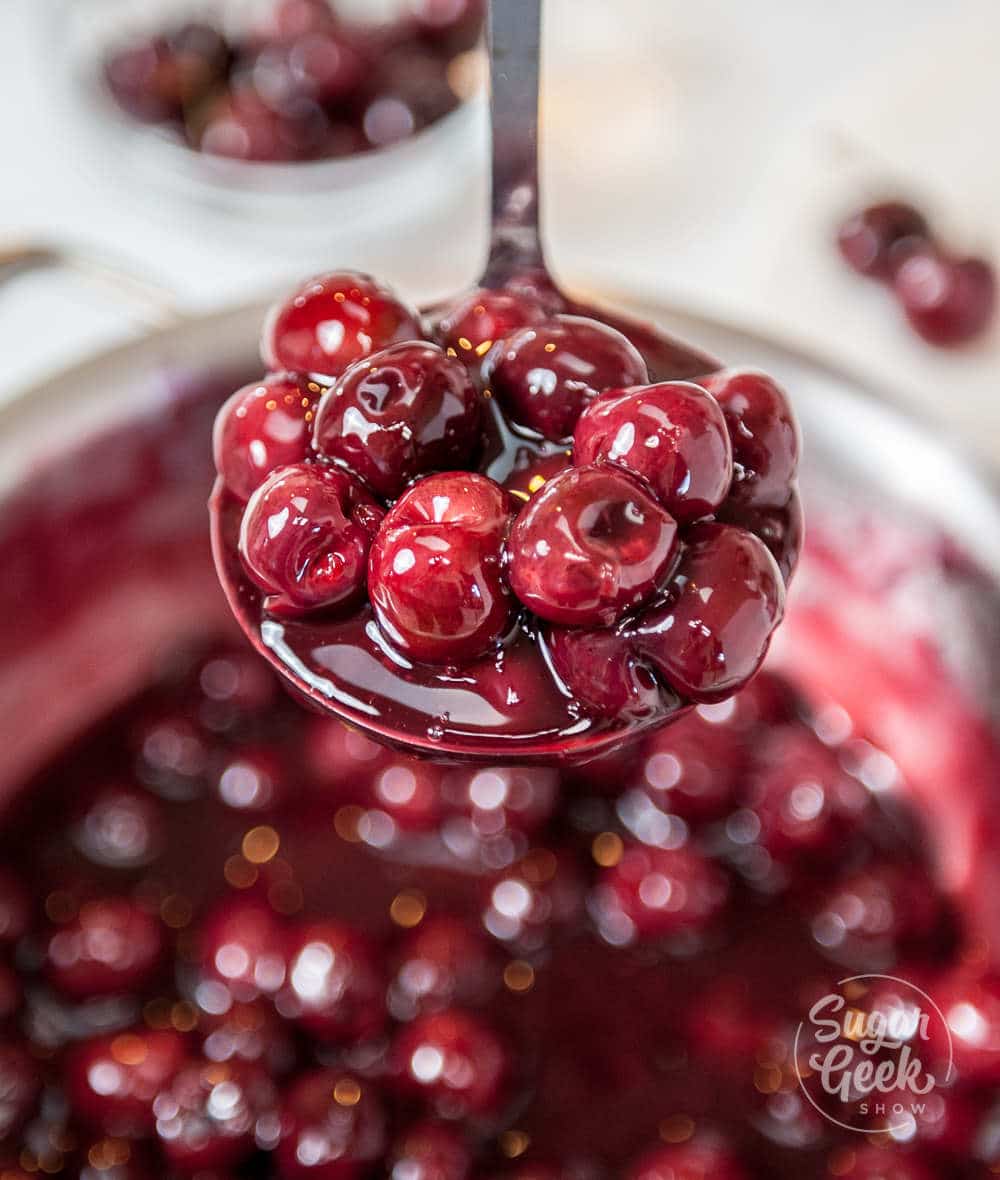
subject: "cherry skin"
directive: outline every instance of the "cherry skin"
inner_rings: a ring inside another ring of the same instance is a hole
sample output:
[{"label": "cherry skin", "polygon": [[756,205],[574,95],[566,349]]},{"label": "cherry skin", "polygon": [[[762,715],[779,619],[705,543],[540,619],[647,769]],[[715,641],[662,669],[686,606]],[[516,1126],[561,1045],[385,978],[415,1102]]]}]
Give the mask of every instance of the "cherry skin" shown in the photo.
[{"label": "cherry skin", "polygon": [[45,974],[51,984],[63,995],[76,1000],[140,990],[157,975],[166,949],[163,927],[157,919],[124,897],[109,897],[83,903],[74,919],[53,931],[45,944]]},{"label": "cherry skin", "polygon": [[320,390],[305,379],[287,376],[269,376],[261,382],[246,386],[233,394],[220,411],[215,421],[213,443],[216,468],[230,492],[245,502],[275,468],[302,462],[310,454],[310,431]]},{"label": "cherry skin", "polygon": [[479,439],[480,399],[463,366],[436,346],[428,343],[403,343],[386,349],[350,367],[321,401],[313,435],[316,451],[353,471],[379,498],[394,499],[415,476],[434,470],[466,467]]},{"label": "cherry skin", "polygon": [[389,1154],[390,1175],[399,1180],[467,1180],[473,1166],[473,1155],[465,1136],[460,1129],[450,1124],[428,1119],[413,1124],[401,1133]]},{"label": "cherry skin", "polygon": [[772,633],[783,616],[785,592],[781,574],[771,554],[756,537],[731,526],[713,523],[694,525],[687,533],[684,549],[672,583],[672,598],[663,606],[646,611],[637,622],[637,649],[682,697],[699,702],[719,701],[741,689],[758,670],[767,652]]},{"label": "cherry skin", "polygon": [[506,292],[477,289],[449,308],[437,324],[435,336],[444,349],[478,374],[484,359],[495,343],[505,339],[519,329],[541,323],[546,317],[546,311],[541,302],[529,295],[517,295]]},{"label": "cherry skin", "polygon": [[830,1173],[847,1180],[936,1180],[941,1174],[917,1155],[894,1147],[873,1146],[868,1144],[855,1148],[843,1149],[837,1152],[831,1162]]},{"label": "cherry skin", "polygon": [[483,364],[483,378],[515,423],[554,441],[570,439],[583,409],[603,391],[647,384],[649,371],[637,349],[623,334],[601,322],[583,317],[559,315],[539,325],[524,327],[494,347]]},{"label": "cherry skin", "polygon": [[253,494],[244,513],[239,540],[239,552],[248,576],[266,593],[265,608],[272,613],[295,616],[309,611],[342,607],[358,600],[364,592],[369,550],[383,512],[352,474],[321,465],[304,463],[276,469]]},{"label": "cherry skin", "polygon": [[285,931],[277,916],[266,904],[248,897],[235,897],[219,904],[203,921],[199,931],[200,962],[206,974],[225,984],[235,999],[248,1002],[261,994],[275,994],[285,981],[287,971]]},{"label": "cherry skin", "polygon": [[912,327],[929,343],[943,347],[959,346],[972,340],[985,331],[994,317],[997,297],[995,272],[989,264],[979,259],[952,260],[932,251],[914,252],[899,266],[894,277],[894,291]]},{"label": "cherry skin", "polygon": [[649,599],[669,573],[676,557],[677,527],[672,517],[630,476],[606,466],[569,468],[548,482],[523,509],[515,523],[509,542],[511,587],[521,602],[542,618],[558,624],[578,626],[610,625]]},{"label": "cherry skin", "polygon": [[409,1019],[418,1014],[439,1010],[454,1005],[479,1005],[495,990],[499,979],[499,969],[491,945],[480,932],[461,919],[446,914],[426,919],[405,937],[397,952],[395,974],[390,991],[390,1002],[394,1015],[401,1019]]},{"label": "cherry skin", "polygon": [[265,324],[262,340],[262,352],[265,364],[272,370],[309,373],[333,379],[341,375],[352,364],[394,343],[422,338],[419,316],[391,291],[370,277],[356,272],[342,271],[330,273],[309,281],[283,303],[276,305]]},{"label": "cherry skin", "polygon": [[626,1173],[626,1180],[714,1180],[748,1180],[748,1175],[736,1155],[723,1145],[707,1141],[696,1141],[657,1147],[631,1166]]},{"label": "cherry skin", "polygon": [[0,947],[13,945],[21,939],[28,929],[30,919],[31,905],[28,893],[18,878],[9,870],[0,867]]},{"label": "cherry skin", "polygon": [[512,604],[503,579],[502,547],[509,514],[508,494],[490,479],[471,473],[459,472],[428,476],[414,484],[389,511],[372,547],[369,570],[369,596],[378,622],[398,650],[418,661],[452,664],[468,661],[490,649],[507,629]]},{"label": "cherry skin", "polygon": [[347,1044],[369,1038],[381,1031],[385,1021],[385,984],[374,949],[360,933],[346,924],[328,920],[321,923],[308,924],[294,931],[289,941],[287,984],[280,1001],[280,1010],[293,1019],[311,1035],[325,1042]]},{"label": "cherry skin", "polygon": [[188,1050],[184,1038],[174,1030],[152,1030],[142,1027],[131,1031],[101,1036],[74,1045],[68,1051],[63,1070],[63,1081],[70,1104],[79,1119],[106,1134],[132,1137],[151,1133],[155,1127],[154,1100],[186,1062]]},{"label": "cherry skin", "polygon": [[722,871],[700,853],[690,848],[666,849],[630,843],[618,863],[601,871],[594,899],[594,908],[602,935],[614,945],[622,945],[637,940],[703,933],[717,918],[728,900],[728,882]]},{"label": "cherry skin", "polygon": [[183,1067],[156,1098],[153,1105],[158,1143],[167,1160],[180,1171],[189,1174],[209,1169],[226,1169],[237,1165],[255,1151],[254,1132],[258,1119],[277,1107],[277,1091],[268,1074],[261,1067],[242,1063],[195,1060]]},{"label": "cherry skin", "polygon": [[732,446],[725,419],[717,402],[699,386],[685,382],[672,382],[601,396],[582,413],[574,433],[574,458],[577,465],[608,463],[625,470],[641,480],[679,524],[683,524],[714,513],[727,496],[733,476]]},{"label": "cherry skin", "polygon": [[805,527],[801,497],[797,489],[793,489],[788,502],[780,508],[747,507],[731,500],[723,505],[716,516],[719,521],[742,528],[758,537],[770,551],[778,566],[787,590],[797,568],[803,544]]},{"label": "cherry skin", "polygon": [[882,279],[891,278],[898,249],[907,239],[927,239],[929,232],[927,221],[914,207],[901,202],[887,202],[868,207],[845,221],[839,230],[837,240],[840,251],[846,262],[856,271],[870,277]]},{"label": "cherry skin", "polygon": [[401,1094],[419,1099],[429,1105],[440,1117],[459,1119],[487,1117],[498,1114],[506,1098],[512,1063],[507,1048],[493,1029],[482,1018],[459,1009],[448,1009],[419,1017],[398,1031],[391,1050],[390,1061],[394,1081]]},{"label": "cherry skin", "polygon": [[788,502],[797,470],[801,444],[798,425],[786,394],[770,377],[758,371],[746,369],[731,369],[712,374],[700,381],[720,404],[730,433],[734,463],[734,479],[730,495],[733,501],[744,506],[780,508]]},{"label": "cherry skin", "polygon": [[42,1076],[38,1065],[24,1047],[11,1040],[6,1040],[0,1047],[0,1143],[5,1142],[20,1131],[34,1111],[42,1090]]},{"label": "cherry skin", "polygon": [[306,1074],[296,1080],[286,1094],[281,1111],[281,1136],[274,1155],[281,1180],[355,1180],[367,1174],[384,1153],[386,1143],[385,1118],[379,1097],[372,1083],[340,1071],[323,1069]]},{"label": "cherry skin", "polygon": [[666,693],[657,682],[651,671],[639,660],[631,636],[612,629],[586,629],[553,627],[546,631],[545,642],[554,671],[571,696],[587,711],[600,716],[641,719],[653,715],[666,704]]}]

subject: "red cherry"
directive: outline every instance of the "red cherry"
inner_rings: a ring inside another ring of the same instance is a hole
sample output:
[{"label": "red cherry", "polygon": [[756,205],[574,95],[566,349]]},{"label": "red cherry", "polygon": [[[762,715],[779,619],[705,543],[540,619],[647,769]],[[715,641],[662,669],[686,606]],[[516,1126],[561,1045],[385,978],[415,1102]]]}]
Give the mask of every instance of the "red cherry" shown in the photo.
[{"label": "red cherry", "polygon": [[541,324],[520,329],[493,349],[483,365],[483,377],[514,422],[554,441],[569,439],[586,405],[605,390],[648,384],[648,369],[637,349],[623,334],[603,323],[582,317],[561,315]]},{"label": "red cherry", "polygon": [[369,548],[384,513],[351,474],[317,464],[299,464],[276,469],[251,497],[244,514],[238,549],[248,575],[267,593],[265,608],[274,613],[294,615],[309,611],[343,606],[357,600],[364,592]]},{"label": "red cherry", "polygon": [[776,561],[787,590],[796,571],[804,539],[804,521],[801,497],[797,489],[793,489],[787,504],[780,508],[747,507],[731,500],[722,506],[717,515],[719,522],[735,525],[757,536],[766,546]]},{"label": "red cherry", "polygon": [[303,1075],[293,1083],[284,1100],[281,1117],[281,1136],[274,1154],[281,1180],[354,1180],[368,1173],[383,1154],[386,1144],[385,1120],[381,1103],[372,1083],[339,1071],[323,1069]]},{"label": "red cherry", "polygon": [[445,915],[426,919],[405,937],[397,952],[395,976],[390,991],[390,1002],[396,1018],[409,1019],[418,1014],[454,1005],[477,1005],[489,998],[499,981],[499,970],[491,946],[481,933],[461,919]]},{"label": "red cherry", "polygon": [[138,1136],[152,1132],[155,1124],[153,1101],[185,1063],[187,1053],[184,1038],[173,1030],[140,1029],[97,1037],[74,1045],[68,1051],[63,1070],[63,1081],[72,1109],[83,1121],[109,1135]]},{"label": "red cherry", "polygon": [[[989,1086],[1000,1082],[1000,976],[972,968],[959,968],[933,984],[929,991],[943,1015],[949,1030],[954,1065],[960,1081]],[[940,1062],[947,1062],[949,1053],[948,1039],[939,1019],[933,1019],[929,1026],[932,1045]]]},{"label": "red cherry", "polygon": [[745,369],[731,369],[713,373],[700,382],[715,397],[722,409],[731,436],[734,464],[734,479],[730,495],[733,501],[746,506],[779,508],[788,502],[797,470],[801,445],[798,425],[787,396],[774,380],[761,372]]},{"label": "red cherry", "polygon": [[389,1157],[390,1175],[401,1180],[467,1180],[473,1164],[473,1156],[465,1136],[460,1129],[450,1124],[431,1120],[423,1120],[408,1127],[396,1140]]},{"label": "red cherry", "polygon": [[682,524],[713,514],[726,498],[733,476],[732,446],[723,413],[716,401],[699,386],[685,382],[671,382],[602,396],[582,413],[574,434],[574,460],[580,465],[604,462],[622,468],[642,480],[667,511]]},{"label": "red cherry", "polygon": [[546,311],[540,302],[532,297],[485,289],[477,289],[449,308],[438,322],[435,335],[444,349],[478,374],[484,359],[495,343],[505,339],[519,329],[541,323],[546,317]]},{"label": "red cherry", "polygon": [[159,971],[165,950],[164,930],[158,920],[125,898],[107,897],[100,900],[85,902],[73,919],[50,934],[45,945],[45,973],[50,983],[61,993],[76,1000],[140,990],[150,983]]},{"label": "red cherry", "polygon": [[937,1180],[940,1174],[917,1155],[897,1147],[864,1145],[859,1147],[838,1149],[830,1161],[830,1173],[844,1180]]},{"label": "red cherry", "polygon": [[413,478],[428,471],[466,467],[479,440],[480,399],[463,366],[443,353],[437,346],[421,342],[394,345],[351,366],[321,401],[314,429],[314,445],[321,454],[342,464],[362,478],[377,496],[394,499]]},{"label": "red cherry", "polygon": [[205,917],[199,932],[200,960],[205,972],[226,985],[235,998],[243,1001],[252,1000],[259,994],[275,994],[284,983],[287,969],[285,932],[278,918],[268,906],[251,898],[235,897],[221,903]]},{"label": "red cherry", "polygon": [[891,278],[894,268],[894,258],[901,244],[908,240],[928,238],[929,228],[926,220],[913,206],[900,202],[888,202],[868,207],[845,221],[838,231],[838,246],[846,262],[855,270],[867,276],[883,279]]},{"label": "red cherry", "polygon": [[419,1017],[398,1031],[391,1050],[391,1066],[396,1084],[402,1094],[423,1100],[442,1117],[460,1119],[485,1117],[497,1114],[504,1103],[511,1072],[511,1061],[507,1049],[496,1033],[483,1019],[459,1009],[450,1009]]},{"label": "red cherry", "polygon": [[226,1169],[237,1165],[255,1151],[255,1131],[259,1120],[276,1108],[277,1091],[268,1074],[258,1066],[241,1063],[195,1060],[181,1068],[153,1102],[157,1141],[167,1160],[185,1174],[198,1173],[205,1169]]},{"label": "red cherry", "polygon": [[18,878],[8,869],[0,868],[0,946],[13,946],[26,932],[29,925],[31,906],[30,899],[26,890]]},{"label": "red cherry", "polygon": [[355,362],[398,342],[421,339],[423,333],[417,313],[402,303],[394,293],[368,276],[348,271],[330,273],[309,281],[283,303],[276,305],[271,312],[263,332],[262,351],[265,363],[272,370],[302,372],[336,378]]},{"label": "red cherry", "polygon": [[282,1014],[295,1020],[313,1036],[325,1042],[346,1043],[368,1038],[378,1033],[385,1023],[385,984],[374,950],[362,935],[345,924],[329,920],[307,925],[294,931],[288,943],[288,968],[287,983],[278,1003]]},{"label": "red cherry", "polygon": [[728,898],[728,882],[721,870],[701,854],[690,848],[667,849],[630,844],[616,865],[602,870],[595,895],[595,909],[602,935],[614,945],[623,945],[638,939],[701,933],[718,917]]},{"label": "red cherry", "polygon": [[271,375],[261,382],[243,387],[226,402],[216,417],[213,438],[215,464],[228,489],[245,502],[275,468],[303,462],[310,454],[310,433],[320,389],[303,378]]},{"label": "red cherry", "polygon": [[546,645],[556,674],[569,693],[586,711],[605,718],[641,718],[653,715],[664,706],[665,691],[659,686],[650,670],[639,661],[631,637],[613,629],[585,629],[552,627],[546,633]]},{"label": "red cherry", "polygon": [[894,278],[894,290],[911,325],[930,344],[947,347],[967,343],[985,331],[993,318],[996,304],[996,278],[993,268],[985,261],[978,259],[951,260],[932,251],[915,252],[899,266]]},{"label": "red cherry", "polygon": [[226,759],[216,777],[216,789],[219,799],[230,808],[239,811],[266,811],[279,806],[288,795],[288,769],[273,748],[264,745],[257,747],[244,747],[236,754]]},{"label": "red cherry", "polygon": [[548,482],[528,503],[517,518],[509,542],[511,588],[520,600],[540,617],[556,623],[581,626],[610,625],[647,600],[668,575],[676,556],[677,527],[671,516],[654,501],[632,477],[605,466],[569,468]]},{"label": "red cherry", "polygon": [[114,868],[131,869],[150,864],[159,854],[165,841],[165,821],[159,804],[147,794],[123,787],[108,787],[89,800],[86,809],[74,827],[74,843],[83,855],[94,864]]},{"label": "red cherry", "polygon": [[694,1140],[684,1143],[657,1147],[644,1156],[626,1171],[626,1180],[748,1180],[748,1174],[739,1160],[726,1146],[709,1141]]},{"label": "red cherry", "polygon": [[372,777],[369,791],[363,797],[363,803],[385,812],[401,830],[409,832],[431,831],[437,828],[444,814],[442,794],[443,769],[431,762],[401,755],[390,758]]},{"label": "red cherry", "polygon": [[369,596],[379,623],[399,650],[415,659],[435,663],[462,663],[486,652],[507,629],[511,605],[502,577],[502,546],[510,508],[506,492],[484,476],[460,472],[425,477],[404,494],[388,514],[372,548],[369,573]]},{"label": "red cherry", "polygon": [[[273,109],[256,90],[244,85],[221,93],[207,105],[198,122],[189,128],[192,144],[205,154],[230,159],[263,163],[282,163],[311,158],[319,153],[329,130],[329,123],[323,111],[316,103],[304,98],[280,111]],[[272,370],[282,370],[283,365],[268,365]]]},{"label": "red cherry", "polygon": [[0,1045],[0,1143],[7,1141],[18,1133],[32,1114],[41,1095],[42,1085],[41,1071],[26,1049],[17,1043],[9,1040]]},{"label": "red cherry", "polygon": [[711,523],[694,525],[687,533],[682,555],[671,585],[672,596],[665,605],[648,610],[638,619],[636,648],[682,697],[701,702],[719,701],[743,688],[763,663],[773,632],[783,616],[785,591],[779,568],[765,546],[755,537],[732,526]]}]

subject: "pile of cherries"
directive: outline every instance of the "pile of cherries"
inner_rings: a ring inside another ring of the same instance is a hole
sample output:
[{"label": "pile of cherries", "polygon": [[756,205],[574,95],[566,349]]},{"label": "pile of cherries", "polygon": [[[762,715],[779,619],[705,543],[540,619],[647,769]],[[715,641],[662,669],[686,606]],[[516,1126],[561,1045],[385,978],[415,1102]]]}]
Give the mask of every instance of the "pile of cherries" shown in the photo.
[{"label": "pile of cherries", "polygon": [[943,347],[963,345],[981,335],[992,323],[996,304],[996,278],[993,266],[980,258],[955,258],[936,238],[925,216],[908,203],[892,201],[870,206],[846,219],[838,231],[838,246],[845,261],[858,273],[887,284],[902,308],[910,325],[926,342]]},{"label": "pile of cherries", "polygon": [[[932,881],[913,819],[862,785],[880,754],[841,726],[841,744],[824,743],[787,683],[766,674],[726,705],[703,706],[609,762],[568,774],[535,767],[445,767],[399,755],[334,721],[300,711],[251,652],[226,646],[179,660],[166,678],[65,752],[25,793],[2,827],[0,894],[0,1177],[69,1174],[91,1180],[160,1178],[330,1180],[570,1179],[737,1180],[771,1177],[919,1180],[986,1177],[999,1152],[992,1100],[1000,1074],[1000,983],[961,942],[953,914]],[[794,1067],[794,1032],[810,1001],[844,975],[867,970],[918,978],[950,1016],[958,1077],[936,1091],[903,1135],[878,1114],[861,1123],[873,1136],[850,1135],[821,1118],[800,1093]]]},{"label": "pile of cherries", "polygon": [[397,295],[368,276],[339,271],[310,281],[270,313],[261,348],[270,375],[233,395],[216,420],[215,454],[223,495],[239,505],[239,556],[269,618],[308,620],[312,627],[370,610],[381,650],[404,664],[449,669],[486,665],[516,643],[538,649],[537,677],[554,678],[576,709],[607,720],[654,715],[664,702],[717,701],[733,694],[757,672],[779,620],[801,541],[801,512],[795,485],[800,435],[786,396],[772,378],[754,370],[719,370],[692,381],[656,380],[632,339],[610,324],[576,312],[552,289],[519,280],[500,290],[477,290],[426,324]]},{"label": "pile of cherries", "polygon": [[184,23],[113,50],[104,63],[104,79],[119,107],[134,119],[174,129],[191,148],[213,155],[258,162],[286,162],[342,157],[403,141],[453,110],[475,82],[460,60],[481,38],[485,9],[484,0],[409,0],[402,15],[390,23],[359,26],[342,21],[328,0],[275,0],[269,17],[234,41],[220,28],[201,22]]}]

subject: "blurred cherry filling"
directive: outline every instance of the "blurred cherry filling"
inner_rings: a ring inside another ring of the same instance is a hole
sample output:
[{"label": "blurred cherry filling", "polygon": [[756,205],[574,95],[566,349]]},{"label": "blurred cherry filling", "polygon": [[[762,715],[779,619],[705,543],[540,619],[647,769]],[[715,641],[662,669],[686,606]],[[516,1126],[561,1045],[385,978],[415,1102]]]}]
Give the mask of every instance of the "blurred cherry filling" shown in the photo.
[{"label": "blurred cherry filling", "polygon": [[271,374],[235,394],[220,413],[215,431],[217,559],[239,588],[239,611],[259,601],[259,620],[302,667],[378,704],[383,717],[406,730],[553,734],[624,730],[664,719],[691,702],[720,701],[746,685],[759,668],[784,611],[785,594],[801,549],[802,519],[796,484],[800,440],[788,398],[773,378],[748,369],[715,370],[696,354],[632,326],[633,336],[570,305],[546,283],[515,279],[499,291],[475,290],[425,322],[384,284],[355,272],[333,272],[305,283],[267,316],[261,351]]}]

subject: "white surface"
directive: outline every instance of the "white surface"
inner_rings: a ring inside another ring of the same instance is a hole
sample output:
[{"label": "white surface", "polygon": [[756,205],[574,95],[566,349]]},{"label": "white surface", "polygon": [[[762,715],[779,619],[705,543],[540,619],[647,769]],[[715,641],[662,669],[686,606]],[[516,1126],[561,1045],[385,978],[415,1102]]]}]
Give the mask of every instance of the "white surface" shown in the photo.
[{"label": "white surface", "polygon": [[[913,189],[959,245],[1000,251],[1000,165],[991,144],[1000,86],[991,58],[1000,38],[1000,10],[993,0],[853,0],[737,5],[728,0],[547,0],[546,209],[552,258],[558,271],[665,296],[787,336],[881,379],[931,409],[957,416],[978,445],[992,447],[1000,433],[998,337],[963,355],[936,354],[905,330],[885,293],[846,274],[828,245],[836,215],[871,193]],[[244,299],[332,263],[361,265],[400,283],[416,296],[457,288],[475,275],[484,246],[483,189],[459,181],[468,168],[441,169],[419,224],[325,224],[293,244],[275,228],[207,209],[168,191],[123,179],[115,161],[93,147],[65,106],[40,29],[50,24],[55,0],[3,0],[0,13],[0,138],[4,146],[0,200],[0,243],[11,234],[92,243],[130,255],[193,310]],[[0,389],[11,389],[131,330],[127,315],[78,280],[45,275],[19,281],[0,292],[0,342],[6,359]],[[469,140],[469,159],[482,175],[486,145]]]}]

